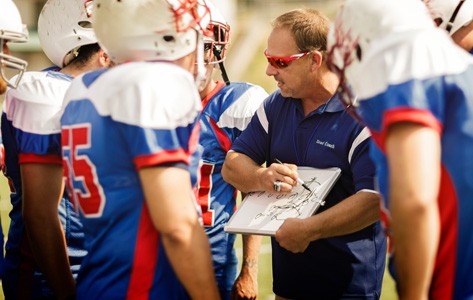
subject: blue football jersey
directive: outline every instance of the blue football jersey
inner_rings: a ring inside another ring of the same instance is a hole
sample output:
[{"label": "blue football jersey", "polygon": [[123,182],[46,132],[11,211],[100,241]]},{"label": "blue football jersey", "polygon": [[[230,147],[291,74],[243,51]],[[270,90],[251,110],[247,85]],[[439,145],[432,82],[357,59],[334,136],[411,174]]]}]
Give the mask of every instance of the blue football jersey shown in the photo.
[{"label": "blue football jersey", "polygon": [[[60,135],[60,126],[58,114],[61,110],[64,96],[72,78],[62,73],[50,69],[43,72],[25,72],[21,82],[17,89],[8,89],[4,102],[1,126],[2,136],[5,149],[5,157],[4,174],[8,179],[10,186],[10,197],[12,208],[10,215],[11,220],[6,245],[6,250],[4,267],[3,288],[7,298],[20,298],[29,295],[36,297],[52,297],[52,291],[45,282],[45,278],[38,270],[34,261],[24,229],[22,214],[22,192],[21,187],[20,164],[27,163],[61,164]],[[71,267],[75,277],[78,273],[82,259],[86,254],[83,245],[83,237],[82,226],[66,194],[59,205],[59,215],[65,233]]]},{"label": "blue football jersey", "polygon": [[219,288],[225,290],[231,290],[235,278],[237,260],[234,250],[235,235],[224,232],[224,227],[235,210],[236,200],[236,189],[223,180],[221,172],[224,160],[232,144],[246,127],[257,109],[268,95],[263,88],[248,83],[234,82],[227,86],[222,82],[217,82],[215,89],[202,101],[203,109],[199,124],[201,128],[199,143],[203,148],[199,188],[199,203],[202,209],[205,230],[210,240],[215,272]]},{"label": "blue football jersey", "polygon": [[[186,165],[194,186],[198,178],[196,158],[198,139],[198,121],[201,105],[196,86],[190,73],[173,64],[156,62],[132,62],[107,69],[95,71],[74,79],[65,99],[64,111],[61,119],[62,133],[62,148],[68,188],[81,216],[84,227],[88,256],[84,259],[78,279],[77,299],[175,299],[186,298],[187,294],[171,267],[159,233],[153,225],[146,205],[138,171],[143,168],[161,165]],[[189,190],[189,195],[195,197],[195,191]]]},{"label": "blue football jersey", "polygon": [[[388,181],[389,170],[384,150],[388,126],[400,122],[412,122],[431,128],[438,132],[441,139],[441,178],[438,202],[441,227],[439,246],[429,294],[429,299],[471,299],[473,295],[473,209],[473,162],[470,157],[473,151],[473,58],[467,52],[453,44],[445,32],[437,29],[415,31],[394,39],[383,39],[372,52],[366,53],[367,60],[360,63],[360,72],[364,75],[353,82],[353,87],[360,100],[357,112],[372,132],[374,144],[371,148],[371,156],[376,163],[380,190],[384,197],[383,215],[387,226],[390,222],[389,214]],[[396,62],[395,68],[387,62]],[[395,239],[393,243],[395,253]]]}]

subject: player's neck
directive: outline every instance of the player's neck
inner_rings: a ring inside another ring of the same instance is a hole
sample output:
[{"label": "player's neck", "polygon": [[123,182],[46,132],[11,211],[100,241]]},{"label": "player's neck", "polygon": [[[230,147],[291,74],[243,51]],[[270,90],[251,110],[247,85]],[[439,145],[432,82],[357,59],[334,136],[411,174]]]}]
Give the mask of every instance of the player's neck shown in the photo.
[{"label": "player's neck", "polygon": [[211,79],[207,85],[200,91],[200,94],[201,100],[204,100],[213,90],[217,85],[216,81],[212,79]]}]

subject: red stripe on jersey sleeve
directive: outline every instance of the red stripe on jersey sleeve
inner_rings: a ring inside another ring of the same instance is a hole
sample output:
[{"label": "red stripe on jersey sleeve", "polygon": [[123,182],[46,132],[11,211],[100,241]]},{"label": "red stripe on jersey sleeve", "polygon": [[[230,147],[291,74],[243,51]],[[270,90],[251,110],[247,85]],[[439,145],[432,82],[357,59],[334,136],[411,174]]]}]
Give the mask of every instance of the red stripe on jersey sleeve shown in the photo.
[{"label": "red stripe on jersey sleeve", "polygon": [[392,125],[396,123],[403,122],[408,122],[420,124],[424,126],[432,128],[440,134],[442,129],[442,125],[436,117],[428,110],[424,110],[416,109],[405,107],[401,107],[386,111],[383,116],[383,122],[381,132],[376,132],[372,131],[372,136],[375,141],[383,152],[385,148],[384,145],[388,128]]},{"label": "red stripe on jersey sleeve", "polygon": [[20,164],[27,163],[35,163],[54,164],[58,164],[62,165],[62,158],[60,155],[52,154],[46,155],[42,155],[27,153],[20,153],[19,156],[19,162]]},{"label": "red stripe on jersey sleeve", "polygon": [[149,155],[138,156],[134,160],[135,165],[138,170],[146,167],[159,165],[164,163],[181,162],[188,164],[190,163],[189,153],[182,149],[178,149],[173,151],[163,151]]}]

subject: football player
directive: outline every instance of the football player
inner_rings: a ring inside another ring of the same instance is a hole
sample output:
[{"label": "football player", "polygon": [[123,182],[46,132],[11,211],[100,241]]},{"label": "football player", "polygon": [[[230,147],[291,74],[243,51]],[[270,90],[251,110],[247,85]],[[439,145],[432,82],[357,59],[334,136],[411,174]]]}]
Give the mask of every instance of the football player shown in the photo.
[{"label": "football player", "polygon": [[[232,287],[235,283],[234,295],[246,299],[256,299],[258,290],[257,277],[260,236],[243,236],[243,253],[242,270],[236,282],[235,281],[238,263],[234,248],[235,234],[229,234],[224,231],[224,227],[229,220],[235,210],[237,190],[223,179],[221,173],[222,166],[226,156],[232,144],[246,126],[257,109],[268,95],[263,88],[249,83],[241,82],[230,82],[224,67],[224,62],[230,42],[230,28],[222,14],[214,5],[207,1],[210,10],[211,20],[208,28],[212,35],[204,38],[204,56],[207,70],[205,80],[201,83],[200,92],[203,108],[200,120],[201,130],[199,144],[203,147],[199,191],[199,200],[202,210],[205,229],[210,241],[214,265],[214,269],[220,293],[222,299],[230,299]],[[213,80],[214,71],[219,67],[224,81]]]},{"label": "football player", "polygon": [[92,16],[95,32],[99,42],[117,65],[110,69],[91,72],[75,79],[66,95],[64,112],[61,119],[62,133],[62,145],[68,189],[79,209],[84,228],[88,253],[82,264],[77,283],[77,299],[92,299],[215,299],[219,297],[212,267],[209,243],[199,219],[196,191],[198,156],[199,113],[201,106],[197,85],[203,79],[203,34],[208,22],[208,8],[198,0],[140,0],[124,1],[94,0]]},{"label": "football player", "polygon": [[[25,26],[23,24],[17,6],[10,0],[0,0],[0,5],[2,8],[0,11],[0,95],[3,95],[6,91],[8,86],[15,89],[23,73],[26,69],[27,65],[26,61],[11,55],[7,42],[26,42],[28,38],[28,33]],[[18,74],[15,82],[10,82],[6,74],[5,68],[14,69]],[[1,134],[0,135],[0,166],[3,171],[4,157],[4,148],[2,143]],[[3,251],[0,252],[0,279],[3,274]],[[3,231],[0,228],[0,235],[2,250],[4,238]]]},{"label": "football player", "polygon": [[46,55],[56,66],[40,72],[26,71],[17,89],[9,89],[6,94],[1,125],[5,148],[6,175],[11,181],[11,197],[12,209],[10,213],[11,222],[6,246],[5,265],[5,273],[2,285],[6,299],[65,299],[75,295],[75,284],[73,276],[77,275],[81,261],[86,253],[83,247],[83,237],[82,226],[69,201],[63,194],[64,186],[60,142],[60,126],[58,114],[62,106],[64,95],[73,77],[83,72],[109,65],[109,60],[98,45],[82,0],[50,0],[44,5],[38,20],[38,32],[41,45]]},{"label": "football player", "polygon": [[[402,0],[347,0],[337,14],[328,37],[328,57],[330,68],[340,76],[346,103],[370,129],[373,137],[371,155],[376,164],[380,191],[383,195],[382,216],[388,232],[392,234],[392,244],[394,251],[394,276],[396,280],[400,299],[471,299],[473,295],[473,218],[472,196],[473,192],[473,178],[471,154],[473,147],[473,87],[473,58],[453,42],[444,30],[436,28],[425,6],[420,1]],[[347,84],[352,86],[357,102],[347,92]]]}]

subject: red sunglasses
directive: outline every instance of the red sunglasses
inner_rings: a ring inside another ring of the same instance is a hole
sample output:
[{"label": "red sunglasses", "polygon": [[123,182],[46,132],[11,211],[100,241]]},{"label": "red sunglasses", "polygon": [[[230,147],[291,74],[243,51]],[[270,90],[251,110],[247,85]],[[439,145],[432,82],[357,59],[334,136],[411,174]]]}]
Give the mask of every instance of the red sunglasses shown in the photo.
[{"label": "red sunglasses", "polygon": [[284,57],[280,57],[268,55],[267,50],[267,48],[264,52],[269,64],[273,67],[277,69],[279,69],[286,68],[292,61],[297,60],[305,56],[310,53],[310,51],[289,56]]}]

